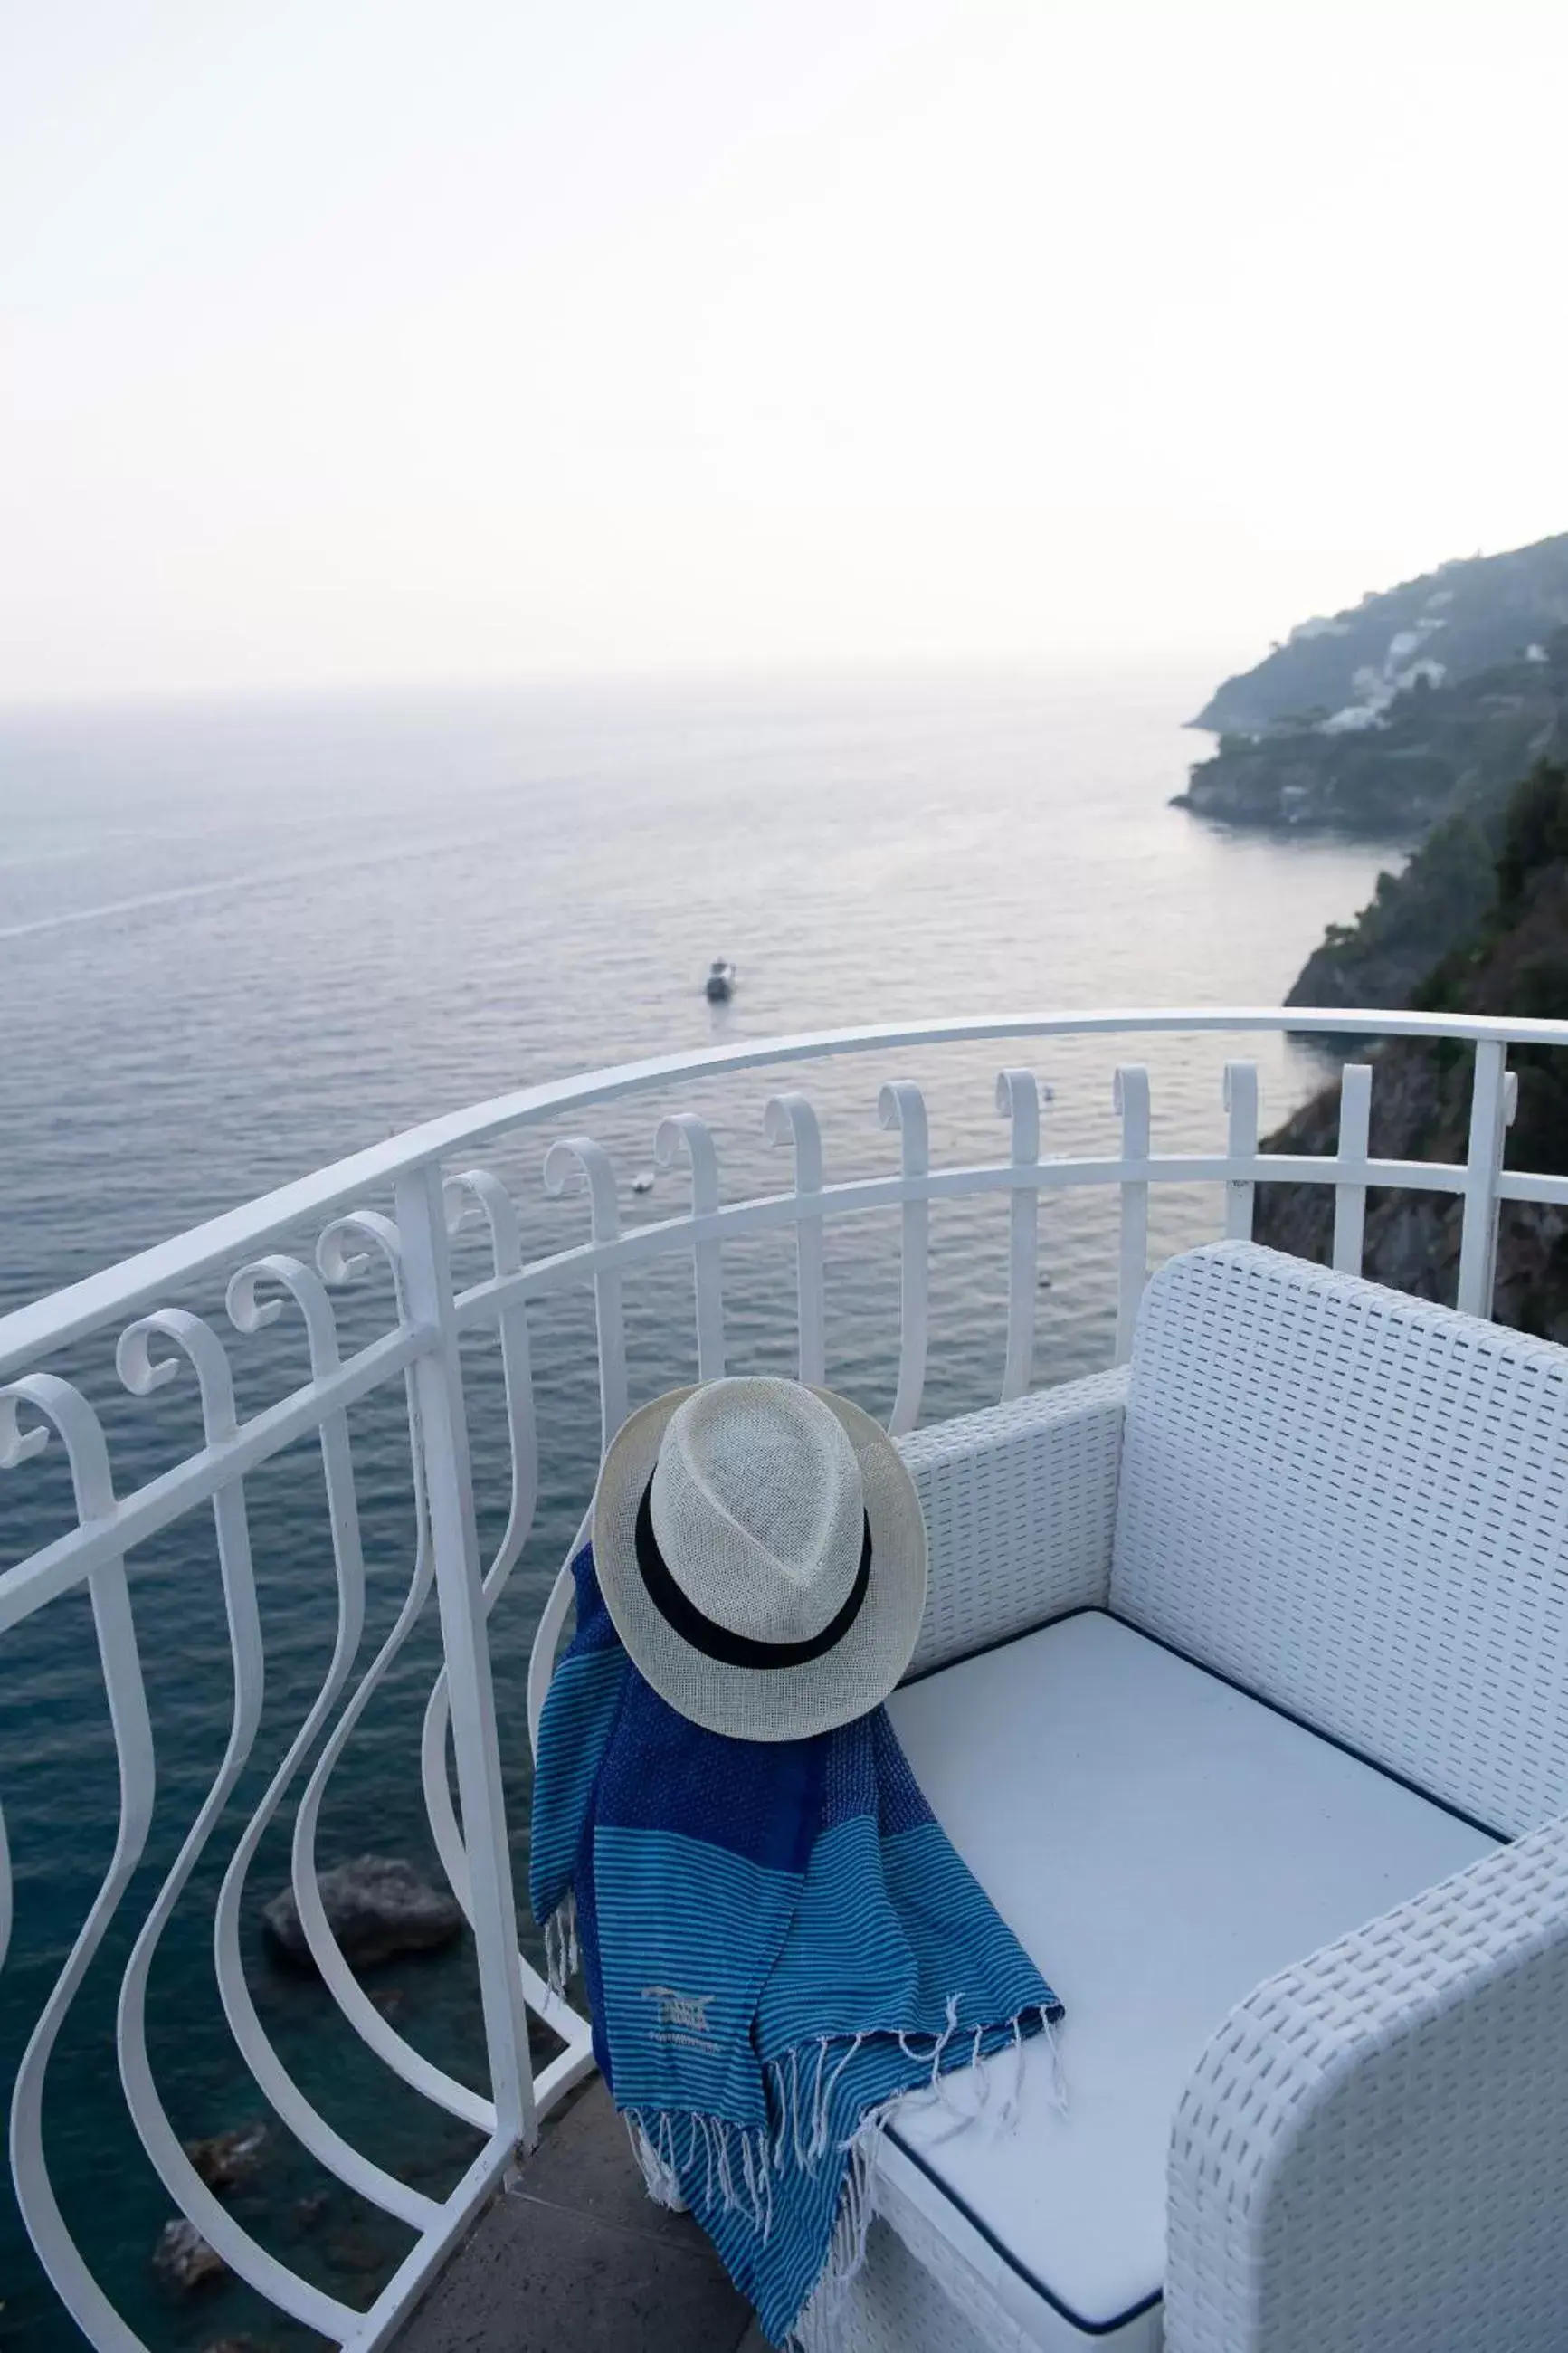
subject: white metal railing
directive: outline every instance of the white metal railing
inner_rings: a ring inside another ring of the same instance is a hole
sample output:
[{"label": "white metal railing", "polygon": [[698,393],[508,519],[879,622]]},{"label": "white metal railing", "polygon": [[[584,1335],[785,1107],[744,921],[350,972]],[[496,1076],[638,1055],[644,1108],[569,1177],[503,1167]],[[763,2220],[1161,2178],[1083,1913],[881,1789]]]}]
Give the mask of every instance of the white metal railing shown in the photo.
[{"label": "white metal railing", "polygon": [[[1226,1232],[1249,1233],[1257,1185],[1284,1181],[1332,1187],[1334,1264],[1360,1268],[1368,1187],[1447,1191],[1463,1201],[1458,1304],[1489,1313],[1500,1201],[1568,1203],[1568,1176],[1502,1171],[1510,1042],[1568,1046],[1568,1026],[1362,1012],[1203,1011],[1039,1016],[839,1031],[664,1058],[526,1091],[441,1120],[344,1161],[0,1320],[0,1466],[15,1468],[57,1438],[72,1475],[72,1525],[0,1576],[0,1635],[72,1590],[89,1592],[120,1771],[119,1830],[112,1861],[33,2031],[10,2094],[12,2171],[23,2220],[58,2294],[90,2342],[125,2353],[142,2342],[112,2306],[59,2212],[43,2148],[45,2078],[60,2026],[137,1870],[153,1815],[154,1750],[128,1563],[149,1539],[190,1514],[212,1512],[235,1683],[224,1759],[136,1935],[121,1985],[117,2036],[122,2092],[138,2136],[170,2196],[231,2269],[290,2317],[348,2348],[381,2346],[542,2113],[593,2065],[587,2029],[520,1952],[486,1620],[524,1548],[541,1486],[530,1320],[541,1302],[576,1290],[593,1297],[602,1441],[628,1411],[626,1286],[674,1253],[691,1262],[699,1377],[726,1369],[724,1246],[749,1235],[794,1233],[799,1372],[820,1382],[826,1370],[826,1223],[896,1208],[900,1229],[895,1433],[918,1421],[927,1374],[931,1205],[995,1194],[1009,1199],[1004,1398],[1023,1394],[1035,1372],[1039,1198],[1072,1188],[1115,1188],[1120,1203],[1114,1355],[1126,1359],[1147,1269],[1151,1187],[1199,1181],[1224,1187]],[[841,1056],[990,1041],[1301,1029],[1466,1040],[1476,1059],[1469,1146],[1463,1165],[1374,1160],[1368,1147],[1372,1070],[1346,1069],[1337,1156],[1261,1155],[1255,1066],[1226,1065],[1225,1145],[1213,1153],[1154,1153],[1148,1070],[1125,1061],[1113,1071],[1121,1150],[1092,1158],[1041,1156],[1041,1088],[1030,1068],[1008,1062],[994,1082],[1006,1149],[985,1164],[933,1169],[921,1087],[897,1077],[877,1097],[880,1124],[898,1137],[897,1172],[829,1182],[816,1112],[802,1092],[777,1092],[762,1107],[765,1138],[793,1155],[793,1183],[775,1193],[724,1201],[713,1136],[702,1115],[680,1109],[657,1125],[658,1161],[689,1171],[690,1206],[676,1216],[623,1228],[615,1164],[587,1134],[552,1142],[542,1166],[548,1192],[586,1191],[587,1240],[530,1259],[516,1198],[473,1155],[522,1131],[679,1082]],[[274,1457],[302,1441],[319,1447],[338,1596],[331,1662],[224,1870],[214,1921],[214,1958],[228,2028],[250,2073],[278,2116],[328,2171],[408,2228],[410,2252],[367,2312],[338,2300],[266,2250],[200,2179],[168,2119],[147,2052],[148,1977],[160,1940],[248,1761],[260,1718],[266,1657],[251,1550],[247,1481]],[[426,2059],[368,1999],[335,1941],[319,1890],[315,1842],[323,1798],[344,1747],[434,1592],[442,1657],[425,1714],[421,1772],[431,1831],[449,1883],[473,1927],[489,2086],[480,2094]],[[332,2000],[370,2051],[407,2086],[484,2136],[480,2153],[444,2200],[414,2189],[330,2125],[271,2043],[246,1980],[239,1937],[248,1869],[264,1831],[293,1802],[291,1871],[302,1929]],[[365,1625],[365,1571],[350,1410],[374,1393],[404,1391],[416,1536],[405,1597],[391,1631],[355,1680]],[[84,1390],[45,1361],[103,1333],[114,1336],[120,1379],[138,1399],[194,1374],[202,1442],[121,1494],[104,1424]],[[488,1562],[479,1553],[460,1343],[476,1329],[497,1334],[511,1482],[506,1527]],[[241,1417],[228,1351],[293,1309],[310,1350],[307,1380]],[[392,1327],[347,1348],[337,1294],[375,1257],[385,1263],[396,1300]],[[528,1683],[532,1727],[570,1599],[563,1571],[539,1625]],[[489,1238],[489,1271],[459,1288],[448,1254],[452,1236],[478,1219]],[[231,1333],[168,1299],[220,1272]],[[547,2021],[566,2047],[534,2076],[528,2012]],[[0,1963],[12,1926],[12,1877],[0,1816]],[[305,1226],[315,1230],[314,1264],[279,1245]]]}]

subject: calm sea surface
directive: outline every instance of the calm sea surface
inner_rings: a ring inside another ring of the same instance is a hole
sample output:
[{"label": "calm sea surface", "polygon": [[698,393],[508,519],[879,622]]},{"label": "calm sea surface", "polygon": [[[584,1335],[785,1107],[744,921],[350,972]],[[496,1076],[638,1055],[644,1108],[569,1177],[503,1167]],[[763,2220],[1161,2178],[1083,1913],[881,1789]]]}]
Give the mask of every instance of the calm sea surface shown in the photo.
[{"label": "calm sea surface", "polygon": [[[1362,904],[1386,854],[1366,845],[1226,837],[1165,806],[1202,741],[1176,732],[1214,681],[1193,672],[1131,682],[1035,677],[300,702],[0,717],[1,1307],[10,1307],[404,1125],[530,1082],[651,1051],[846,1023],[1072,1007],[1278,1002],[1324,926]],[[132,1562],[132,1586],[159,1754],[158,1810],[147,1862],[58,2041],[45,2115],[60,2206],[145,2342],[186,2352],[243,2329],[275,2347],[310,2343],[234,2284],[173,2298],[148,2268],[168,2203],[125,2122],[112,2050],[114,1990],[132,1936],[220,1761],[233,1698],[211,1526],[181,1525]],[[211,1968],[210,1904],[235,1836],[313,1695],[331,1650],[336,1601],[315,1456],[303,1449],[258,1474],[247,1500],[268,1646],[268,1705],[256,1757],[153,1965],[148,2037],[172,2123],[184,2137],[266,2113],[227,2033]],[[110,1855],[114,1758],[85,1599],[69,1596],[0,1642],[0,1782],[16,1861],[17,1934],[0,1996],[0,2082],[7,2080]],[[876,1127],[877,1084],[896,1072],[927,1083],[934,1160],[996,1155],[1005,1142],[991,1097],[999,1060],[1030,1060],[1050,1087],[1044,1150],[1110,1145],[1112,1045],[1047,1044],[811,1065],[795,1079],[817,1102],[832,1174],[894,1168],[898,1142]],[[335,2125],[437,2195],[472,2153],[473,2137],[387,2081],[313,1982],[280,1975],[260,1950],[255,1909],[288,1875],[284,1831],[257,1858],[246,1935],[258,2012],[279,2051]],[[539,1606],[591,1485],[598,1430],[586,1302],[542,1314],[534,1339],[543,1475],[536,1530],[493,1625],[516,1848],[525,1861],[527,1774],[520,1678]],[[324,1862],[372,1848],[428,1859],[416,1743],[436,1641],[422,1623],[353,1738],[322,1814]],[[407,2242],[275,2133],[234,2210],[268,2243],[350,2302],[367,2303]],[[1005,1208],[989,1201],[934,1213],[930,1416],[986,1402],[1002,1374]],[[1109,1198],[1044,1210],[1038,1378],[1058,1380],[1108,1361],[1114,1210]],[[873,1218],[829,1240],[829,1377],[876,1410],[890,1403],[896,1352],[897,1223]],[[1268,1125],[1319,1075],[1301,1049],[1191,1038],[1122,1048],[1151,1066],[1156,1144],[1194,1149],[1224,1134],[1219,1081],[1226,1051],[1258,1053]],[[397,1614],[413,1553],[400,1400],[381,1397],[353,1427],[371,1594],[366,1656]],[[478,2004],[469,1952],[392,1966],[371,1982],[401,2032],[454,2073],[478,2082]],[[195,1436],[187,1381],[148,1404],[125,1398],[102,1347],[61,1364],[100,1404],[123,1491]],[[731,1369],[789,1366],[790,1251],[782,1238],[726,1253]],[[671,1262],[627,1298],[635,1401],[691,1374],[689,1278]],[[684,1092],[714,1122],[724,1184],[735,1194],[787,1179],[760,1137],[767,1074]],[[0,2348],[71,2344],[8,2205],[0,2206]],[[58,1450],[0,1479],[0,1563],[13,1562],[68,1522]],[[506,1515],[507,1466],[495,1361],[478,1349],[469,1380],[481,1534],[493,1545]],[[584,1231],[583,1204],[542,1196],[538,1134],[496,1156],[542,1249]],[[302,1377],[288,1319],[258,1342],[230,1338],[243,1409]],[[629,1177],[649,1166],[659,1103],[620,1104],[586,1121]],[[1202,1188],[1155,1203],[1155,1256],[1217,1231],[1218,1201]],[[734,1003],[710,1008],[700,979],[720,952],[742,968]],[[626,1216],[668,1214],[680,1180],[667,1175]],[[385,1314],[374,1284],[346,1321]],[[228,1329],[217,1293],[190,1302]]]}]

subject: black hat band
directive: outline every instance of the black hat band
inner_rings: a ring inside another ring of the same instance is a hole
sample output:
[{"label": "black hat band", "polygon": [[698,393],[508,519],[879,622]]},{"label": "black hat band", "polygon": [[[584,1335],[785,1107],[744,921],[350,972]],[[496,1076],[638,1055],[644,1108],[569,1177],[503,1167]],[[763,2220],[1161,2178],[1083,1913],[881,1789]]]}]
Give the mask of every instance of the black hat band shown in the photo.
[{"label": "black hat band", "polygon": [[646,1591],[658,1614],[689,1646],[719,1663],[743,1668],[772,1670],[805,1664],[822,1657],[843,1639],[858,1617],[868,1590],[872,1549],[868,1515],[864,1518],[864,1534],[858,1569],[847,1598],[830,1622],[815,1636],[795,1642],[769,1642],[737,1633],[704,1615],[677,1583],[659,1549],[651,1517],[651,1477],[637,1509],[635,1531],[636,1556]]}]

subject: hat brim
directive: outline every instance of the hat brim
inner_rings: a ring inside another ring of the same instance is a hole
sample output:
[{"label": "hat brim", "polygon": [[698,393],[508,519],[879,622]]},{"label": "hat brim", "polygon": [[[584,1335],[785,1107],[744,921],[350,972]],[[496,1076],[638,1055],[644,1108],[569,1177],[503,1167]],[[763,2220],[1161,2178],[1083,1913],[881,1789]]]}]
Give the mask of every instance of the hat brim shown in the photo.
[{"label": "hat brim", "polygon": [[895,1445],[879,1423],[847,1400],[825,1388],[812,1389],[842,1423],[858,1459],[871,1543],[871,1571],[864,1602],[843,1638],[817,1660],[782,1668],[741,1667],[716,1661],[689,1644],[664,1618],[647,1592],[636,1556],[636,1520],[669,1419],[693,1390],[683,1387],[650,1402],[629,1417],[613,1440],[601,1469],[593,1510],[593,1546],[599,1586],[620,1641],[646,1680],[677,1712],[707,1729],[736,1738],[772,1741],[807,1736],[851,1721],[887,1699],[908,1668],[923,1620],[928,1579],[927,1536],[915,1483]]}]

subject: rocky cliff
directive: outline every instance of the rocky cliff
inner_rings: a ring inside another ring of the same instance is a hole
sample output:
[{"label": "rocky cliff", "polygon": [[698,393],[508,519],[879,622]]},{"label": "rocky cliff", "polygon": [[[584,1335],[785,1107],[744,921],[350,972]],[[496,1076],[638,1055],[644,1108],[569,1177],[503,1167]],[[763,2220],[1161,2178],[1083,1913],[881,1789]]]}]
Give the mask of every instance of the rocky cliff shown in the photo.
[{"label": "rocky cliff", "polygon": [[[1435,1009],[1568,1019],[1568,765],[1542,765],[1509,797],[1489,827],[1496,851],[1487,867],[1487,905],[1480,915],[1450,940],[1401,1001]],[[1372,1147],[1376,1156],[1462,1161],[1468,1138],[1471,1057],[1464,1050],[1392,1039],[1369,1051],[1373,1065]],[[1438,1195],[1373,1192],[1368,1204],[1364,1268],[1375,1278],[1426,1297],[1453,1301],[1459,1245],[1459,1205]],[[1568,1211],[1510,1205],[1500,1220],[1497,1314],[1504,1322],[1568,1342]],[[1510,1060],[1520,1082],[1518,1112],[1506,1145],[1508,1165],[1553,1173],[1568,1170],[1568,1055],[1548,1049],[1516,1049]],[[1258,1240],[1322,1261],[1329,1255],[1332,1196],[1321,1187],[1260,1187],[1255,1231]],[[1338,1139],[1338,1082],[1321,1092],[1268,1141],[1267,1150],[1331,1154]]]},{"label": "rocky cliff", "polygon": [[1454,690],[1435,690],[1423,698],[1433,756],[1448,758],[1451,782],[1444,814],[1400,873],[1380,875],[1375,897],[1350,923],[1332,926],[1286,997],[1293,1005],[1395,1007],[1407,1005],[1434,966],[1455,946],[1470,939],[1491,910],[1496,893],[1494,865],[1501,851],[1510,796],[1534,763],[1568,761],[1568,631],[1549,641],[1544,661],[1504,666]]},{"label": "rocky cliff", "polygon": [[1468,811],[1445,820],[1427,838],[1402,872],[1379,874],[1374,897],[1351,923],[1331,924],[1286,997],[1288,1005],[1336,1008],[1406,1007],[1437,960],[1453,943],[1471,937],[1494,901],[1495,823],[1481,813]]},{"label": "rocky cliff", "polygon": [[1568,534],[1560,534],[1519,550],[1450,563],[1386,592],[1366,595],[1356,607],[1305,622],[1251,670],[1225,681],[1192,723],[1218,734],[1258,735],[1311,725],[1353,733],[1375,724],[1378,715],[1420,680],[1447,686],[1514,657],[1568,625]]},{"label": "rocky cliff", "polygon": [[1446,818],[1475,806],[1498,803],[1534,760],[1548,754],[1560,736],[1568,707],[1568,630],[1559,630],[1506,661],[1452,683],[1433,683],[1424,676],[1394,696],[1371,728],[1351,731],[1304,725],[1258,736],[1226,735],[1213,757],[1194,765],[1178,805],[1229,822],[1368,833],[1399,843],[1411,843]]}]

